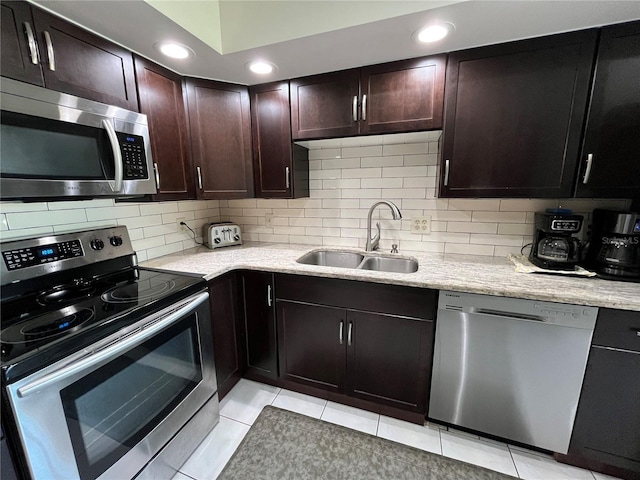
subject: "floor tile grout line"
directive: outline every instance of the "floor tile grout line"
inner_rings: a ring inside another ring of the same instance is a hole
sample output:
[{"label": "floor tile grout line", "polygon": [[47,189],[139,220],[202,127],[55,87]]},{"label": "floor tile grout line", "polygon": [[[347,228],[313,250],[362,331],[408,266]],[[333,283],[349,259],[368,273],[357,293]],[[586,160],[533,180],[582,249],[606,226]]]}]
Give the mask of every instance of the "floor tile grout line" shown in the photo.
[{"label": "floor tile grout line", "polygon": [[236,419],[226,415],[220,414],[220,416],[235,422],[240,423],[244,425],[246,425],[250,427],[254,425],[252,423],[250,424]]},{"label": "floor tile grout line", "polygon": [[509,445],[507,444],[508,451],[511,459],[513,463],[516,473],[516,475],[519,477],[517,478],[522,478],[520,475],[517,465],[513,456],[513,453]]}]

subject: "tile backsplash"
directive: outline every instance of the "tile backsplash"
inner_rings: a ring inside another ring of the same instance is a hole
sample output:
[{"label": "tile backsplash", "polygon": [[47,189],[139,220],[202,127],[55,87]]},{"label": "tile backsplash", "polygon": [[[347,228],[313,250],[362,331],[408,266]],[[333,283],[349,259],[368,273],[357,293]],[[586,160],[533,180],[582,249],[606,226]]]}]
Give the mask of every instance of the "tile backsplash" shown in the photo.
[{"label": "tile backsplash", "polygon": [[[127,226],[140,261],[195,247],[192,232],[179,232],[177,219],[182,218],[197,233],[197,240],[201,241],[202,226],[208,222],[227,220],[237,223],[242,227],[245,241],[253,241],[365,248],[368,209],[379,199],[391,200],[402,210],[403,220],[393,221],[388,208],[381,206],[374,213],[374,222],[379,221],[382,229],[380,251],[390,251],[392,244],[398,244],[400,251],[420,251],[499,256],[519,252],[533,237],[533,212],[560,206],[588,216],[594,207],[629,209],[629,200],[537,199],[437,199],[436,190],[440,131],[304,142],[310,150],[310,198],[289,200],[259,199],[164,202],[154,203],[117,203],[109,199],[78,201],[24,203],[0,202],[0,239],[5,240],[18,237],[42,235],[117,224]],[[430,217],[431,232],[427,234],[411,233],[411,220],[417,217]]]}]

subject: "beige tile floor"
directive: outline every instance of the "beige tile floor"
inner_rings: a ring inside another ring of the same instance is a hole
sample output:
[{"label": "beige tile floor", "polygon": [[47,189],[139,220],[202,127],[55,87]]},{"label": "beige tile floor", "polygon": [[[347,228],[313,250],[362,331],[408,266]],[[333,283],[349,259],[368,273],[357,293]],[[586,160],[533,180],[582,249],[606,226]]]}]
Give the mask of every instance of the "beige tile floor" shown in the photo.
[{"label": "beige tile floor", "polygon": [[614,478],[556,462],[551,456],[466,433],[448,429],[434,424],[417,425],[268,385],[242,379],[221,402],[220,422],[185,463],[173,480],[214,480],[222,470],[244,437],[264,406],[271,405],[340,425],[414,447],[481,466],[528,480],[559,480],[563,479],[590,480],[608,480]]}]

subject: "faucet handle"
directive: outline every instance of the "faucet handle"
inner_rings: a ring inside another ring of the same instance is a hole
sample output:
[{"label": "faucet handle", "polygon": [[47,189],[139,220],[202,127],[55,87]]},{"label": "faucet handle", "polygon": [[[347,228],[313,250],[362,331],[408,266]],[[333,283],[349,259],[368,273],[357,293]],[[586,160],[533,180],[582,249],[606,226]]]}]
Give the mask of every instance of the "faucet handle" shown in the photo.
[{"label": "faucet handle", "polygon": [[398,245],[396,244],[392,244],[392,248],[390,253],[398,253]]}]

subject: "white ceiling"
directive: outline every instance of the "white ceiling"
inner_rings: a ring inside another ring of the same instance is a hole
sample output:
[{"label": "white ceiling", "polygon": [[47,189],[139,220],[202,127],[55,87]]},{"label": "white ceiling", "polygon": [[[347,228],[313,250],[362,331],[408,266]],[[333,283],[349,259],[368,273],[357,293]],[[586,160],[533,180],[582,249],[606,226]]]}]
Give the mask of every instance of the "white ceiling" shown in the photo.
[{"label": "white ceiling", "polygon": [[[516,0],[474,1],[323,0],[102,0],[31,0],[39,5],[165,66],[183,75],[215,79],[250,85],[390,61],[621,22],[640,19],[640,1],[588,0],[521,1]],[[436,45],[419,45],[411,40],[412,32],[432,20],[452,22],[456,28],[454,33]],[[152,45],[168,38],[189,46],[196,54],[195,58],[179,61],[162,57]],[[268,76],[257,76],[246,69],[244,64],[256,58],[269,60],[278,66],[278,70]]]}]

